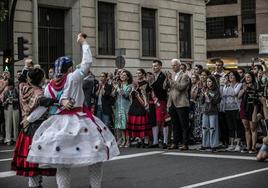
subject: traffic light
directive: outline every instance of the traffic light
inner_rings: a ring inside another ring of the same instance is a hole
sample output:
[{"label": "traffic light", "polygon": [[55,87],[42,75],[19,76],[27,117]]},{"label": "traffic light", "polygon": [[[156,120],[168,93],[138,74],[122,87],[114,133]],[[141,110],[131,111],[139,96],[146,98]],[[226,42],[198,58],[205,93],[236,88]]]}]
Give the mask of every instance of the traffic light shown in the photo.
[{"label": "traffic light", "polygon": [[26,39],[22,37],[19,37],[17,38],[18,42],[18,60],[23,60],[24,58],[29,56],[29,54],[27,50],[29,49],[29,41]]},{"label": "traffic light", "polygon": [[13,62],[12,57],[11,51],[9,48],[8,50],[4,50],[3,57],[3,71],[6,71],[13,72],[13,69],[12,60]]}]

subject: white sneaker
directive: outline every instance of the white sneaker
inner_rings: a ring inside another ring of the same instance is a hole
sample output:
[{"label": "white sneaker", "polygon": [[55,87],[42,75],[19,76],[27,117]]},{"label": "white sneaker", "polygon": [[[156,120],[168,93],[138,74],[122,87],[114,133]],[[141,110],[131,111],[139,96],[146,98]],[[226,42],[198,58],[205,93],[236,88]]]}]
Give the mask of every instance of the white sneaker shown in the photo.
[{"label": "white sneaker", "polygon": [[240,152],[241,151],[241,147],[238,145],[236,145],[234,151],[236,152]]},{"label": "white sneaker", "polygon": [[234,151],[235,147],[234,145],[229,145],[227,149],[225,150],[228,151]]}]

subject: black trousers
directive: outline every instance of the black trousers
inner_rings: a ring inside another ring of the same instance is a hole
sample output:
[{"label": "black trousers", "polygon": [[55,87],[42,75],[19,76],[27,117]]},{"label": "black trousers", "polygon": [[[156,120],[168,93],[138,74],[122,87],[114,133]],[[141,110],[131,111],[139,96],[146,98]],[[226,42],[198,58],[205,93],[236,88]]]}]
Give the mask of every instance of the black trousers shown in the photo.
[{"label": "black trousers", "polygon": [[239,117],[239,111],[237,110],[232,110],[230,111],[225,111],[225,117],[227,125],[229,132],[229,137],[234,138],[241,138],[242,136],[242,127],[239,121],[240,120]]},{"label": "black trousers", "polygon": [[173,126],[173,143],[177,146],[180,142],[185,145],[188,145],[189,139],[189,129],[190,131],[189,122],[189,107],[186,107],[176,108],[174,104],[172,103],[171,107],[169,109],[169,114],[170,114]]},{"label": "black trousers", "polygon": [[226,121],[226,116],[224,112],[219,112],[219,120],[220,136],[220,141],[221,141],[223,145],[228,145],[229,143],[229,133]]}]

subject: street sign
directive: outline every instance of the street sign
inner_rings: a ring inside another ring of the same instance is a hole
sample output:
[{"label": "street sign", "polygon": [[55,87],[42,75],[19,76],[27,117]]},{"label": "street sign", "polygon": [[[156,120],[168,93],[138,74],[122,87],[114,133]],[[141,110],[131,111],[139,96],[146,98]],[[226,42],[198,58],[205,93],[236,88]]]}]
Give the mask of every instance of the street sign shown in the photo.
[{"label": "street sign", "polygon": [[259,54],[268,54],[268,34],[260,34],[259,39]]},{"label": "street sign", "polygon": [[119,69],[121,69],[125,67],[125,58],[122,56],[117,56],[115,62],[116,67]]},{"label": "street sign", "polygon": [[119,69],[121,69],[125,67],[125,60],[124,56],[126,55],[126,48],[118,48],[116,49],[115,50],[115,55],[117,56],[115,62],[116,67]]}]

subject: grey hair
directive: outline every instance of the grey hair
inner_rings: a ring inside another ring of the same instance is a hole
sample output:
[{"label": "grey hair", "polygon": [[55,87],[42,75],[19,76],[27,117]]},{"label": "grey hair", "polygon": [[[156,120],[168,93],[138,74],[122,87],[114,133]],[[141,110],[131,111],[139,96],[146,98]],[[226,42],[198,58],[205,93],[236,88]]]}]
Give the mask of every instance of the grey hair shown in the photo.
[{"label": "grey hair", "polygon": [[175,58],[170,61],[173,62],[177,64],[181,64],[181,61],[179,59],[175,59]]}]

